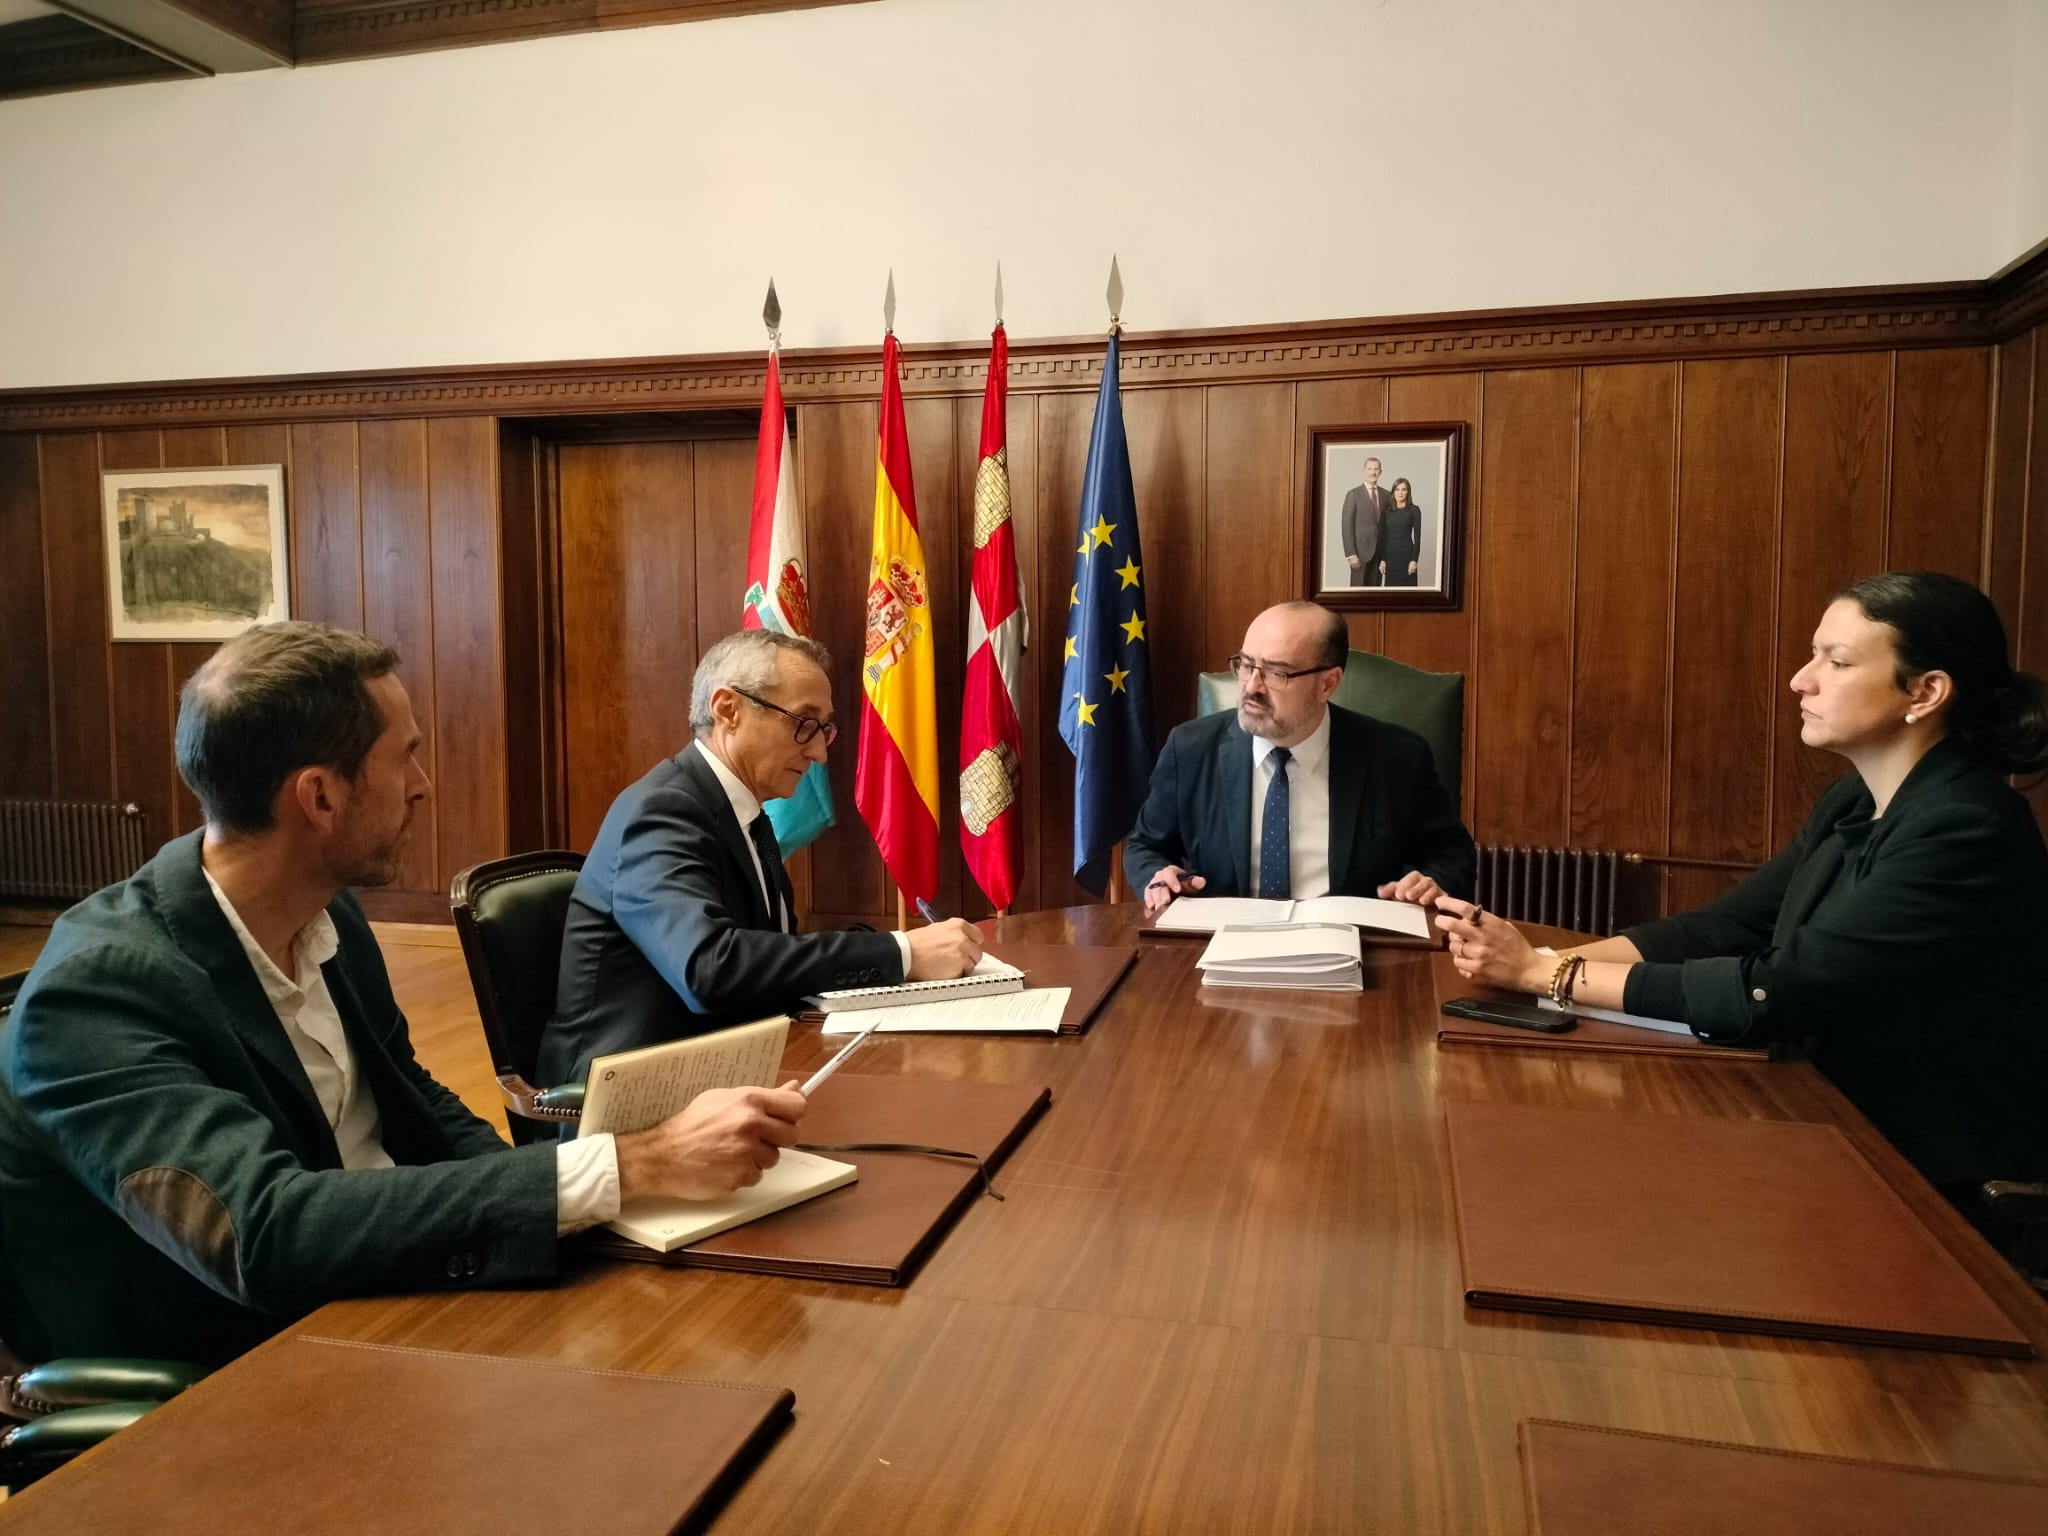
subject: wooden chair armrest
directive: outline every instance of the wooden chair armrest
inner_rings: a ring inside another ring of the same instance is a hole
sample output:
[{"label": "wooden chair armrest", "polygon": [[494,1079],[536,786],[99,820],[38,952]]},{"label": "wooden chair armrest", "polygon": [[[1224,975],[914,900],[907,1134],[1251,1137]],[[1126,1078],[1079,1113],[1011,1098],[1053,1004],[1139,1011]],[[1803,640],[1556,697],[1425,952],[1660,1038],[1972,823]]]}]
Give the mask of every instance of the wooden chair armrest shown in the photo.
[{"label": "wooden chair armrest", "polygon": [[1990,1180],[1981,1185],[1981,1198],[1984,1208],[2008,1221],[2020,1224],[2048,1221],[2048,1183],[1996,1180]]}]

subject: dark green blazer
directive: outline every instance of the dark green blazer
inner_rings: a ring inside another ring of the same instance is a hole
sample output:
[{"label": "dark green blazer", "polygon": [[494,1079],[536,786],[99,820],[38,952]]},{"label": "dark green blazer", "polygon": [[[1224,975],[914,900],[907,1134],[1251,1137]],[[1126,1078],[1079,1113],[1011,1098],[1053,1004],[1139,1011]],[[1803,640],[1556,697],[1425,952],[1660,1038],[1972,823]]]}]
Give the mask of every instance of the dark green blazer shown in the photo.
[{"label": "dark green blazer", "polygon": [[556,1258],[555,1148],[512,1149],[417,1064],[380,953],[358,904],[344,892],[329,906],[341,947],[323,969],[364,1082],[374,1093],[393,1169],[344,1171],[332,1131],[257,976],[203,877],[197,832],[169,843],[130,880],[102,891],[60,917],[0,1037],[0,1225],[4,1225],[9,1342],[28,1359],[77,1354],[151,1355],[219,1363],[334,1297],[527,1280],[552,1274]]},{"label": "dark green blazer", "polygon": [[1793,1041],[1930,1181],[1950,1191],[1989,1178],[2048,1179],[2048,973],[2040,961],[2048,935],[2048,850],[2026,801],[1999,777],[1974,764],[1954,742],[1941,742],[1920,759],[1879,819],[1869,789],[1854,774],[1830,785],[1793,841],[1754,875],[1706,908],[1627,930],[1645,962],[1630,970],[1625,1005],[1632,1011],[1687,1021],[1703,1038],[1733,1043]]}]

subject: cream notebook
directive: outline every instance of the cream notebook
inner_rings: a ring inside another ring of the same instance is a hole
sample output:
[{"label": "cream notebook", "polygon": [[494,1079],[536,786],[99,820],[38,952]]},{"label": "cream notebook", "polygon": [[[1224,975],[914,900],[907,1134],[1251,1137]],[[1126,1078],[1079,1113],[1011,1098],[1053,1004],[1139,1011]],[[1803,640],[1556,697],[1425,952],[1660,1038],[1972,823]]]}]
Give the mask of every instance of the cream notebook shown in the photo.
[{"label": "cream notebook", "polygon": [[587,1078],[585,1101],[578,1125],[578,1136],[643,1130],[680,1111],[702,1092],[722,1088],[775,1085],[790,1023],[786,1016],[776,1016],[712,1032],[594,1059]]},{"label": "cream notebook", "polygon": [[717,1234],[855,1182],[858,1172],[855,1166],[794,1149],[784,1149],[776,1165],[765,1171],[759,1183],[717,1200],[646,1199],[630,1203],[608,1229],[662,1253]]},{"label": "cream notebook", "polygon": [[[645,1130],[678,1112],[704,1091],[744,1086],[773,1086],[779,1079],[789,1020],[780,1015],[703,1035],[597,1058],[590,1069],[578,1136]],[[858,1176],[854,1166],[794,1150],[785,1150],[757,1184],[716,1200],[642,1199],[625,1204],[609,1229],[646,1246],[663,1252],[706,1238],[850,1183]]]}]

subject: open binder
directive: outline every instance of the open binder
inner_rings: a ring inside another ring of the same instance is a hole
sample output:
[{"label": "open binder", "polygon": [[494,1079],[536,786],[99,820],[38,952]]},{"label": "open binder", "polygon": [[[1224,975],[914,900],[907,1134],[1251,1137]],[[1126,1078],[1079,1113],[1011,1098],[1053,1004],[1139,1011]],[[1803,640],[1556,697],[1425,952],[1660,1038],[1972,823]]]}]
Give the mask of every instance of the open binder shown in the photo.
[{"label": "open binder", "polygon": [[[1051,1089],[929,1079],[864,1076],[843,1070],[819,1088],[801,1125],[802,1145],[858,1167],[858,1181],[689,1246],[662,1253],[599,1229],[571,1241],[614,1257],[660,1263],[892,1286],[906,1283],[956,1218],[983,1191],[982,1167],[994,1170],[1051,1102]],[[929,1147],[972,1154],[972,1158],[936,1156],[925,1152],[858,1150],[845,1144]]]}]

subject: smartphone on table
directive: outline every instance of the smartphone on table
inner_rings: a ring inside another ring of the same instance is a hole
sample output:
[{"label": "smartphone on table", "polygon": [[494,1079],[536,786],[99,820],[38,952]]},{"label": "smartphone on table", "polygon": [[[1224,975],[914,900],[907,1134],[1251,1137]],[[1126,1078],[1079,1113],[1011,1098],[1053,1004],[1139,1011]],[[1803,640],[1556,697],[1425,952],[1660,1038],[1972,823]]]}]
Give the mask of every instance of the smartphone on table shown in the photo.
[{"label": "smartphone on table", "polygon": [[1544,1009],[1533,1003],[1465,997],[1447,1000],[1441,1007],[1442,1014],[1456,1018],[1474,1020],[1547,1033],[1569,1032],[1577,1027],[1578,1019],[1572,1014],[1551,1009]]}]

